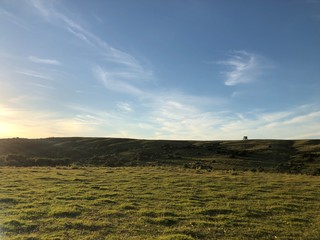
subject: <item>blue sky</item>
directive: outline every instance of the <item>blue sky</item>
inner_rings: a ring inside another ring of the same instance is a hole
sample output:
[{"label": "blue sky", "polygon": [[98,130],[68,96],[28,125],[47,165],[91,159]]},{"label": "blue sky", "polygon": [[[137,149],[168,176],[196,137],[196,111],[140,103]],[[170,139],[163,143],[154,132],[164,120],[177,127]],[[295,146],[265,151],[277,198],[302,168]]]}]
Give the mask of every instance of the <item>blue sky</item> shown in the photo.
[{"label": "blue sky", "polygon": [[154,0],[92,0],[0,0],[0,138],[11,137],[30,137],[28,138],[72,136],[119,137],[154,139],[196,139],[203,140],[226,139],[240,139],[245,135],[254,138],[298,139],[305,138],[320,138],[320,1],[314,0],[271,1],[243,0],[174,0],[170,1]]}]

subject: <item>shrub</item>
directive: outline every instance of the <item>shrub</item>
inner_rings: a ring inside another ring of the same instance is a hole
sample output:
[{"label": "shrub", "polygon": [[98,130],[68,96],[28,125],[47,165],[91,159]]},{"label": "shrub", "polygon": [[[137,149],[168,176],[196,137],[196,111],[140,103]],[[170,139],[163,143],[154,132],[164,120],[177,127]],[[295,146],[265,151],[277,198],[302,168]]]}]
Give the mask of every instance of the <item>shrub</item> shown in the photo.
[{"label": "shrub", "polygon": [[32,166],[32,164],[30,162],[28,157],[24,155],[18,154],[9,154],[5,157],[4,162],[5,164],[3,165],[12,166]]}]

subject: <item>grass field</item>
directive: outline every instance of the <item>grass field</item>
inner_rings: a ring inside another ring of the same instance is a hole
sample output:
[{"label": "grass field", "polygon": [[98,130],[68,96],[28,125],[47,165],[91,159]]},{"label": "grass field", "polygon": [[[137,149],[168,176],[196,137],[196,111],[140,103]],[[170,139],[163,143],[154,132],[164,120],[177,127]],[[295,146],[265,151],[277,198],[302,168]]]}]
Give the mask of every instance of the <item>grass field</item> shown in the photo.
[{"label": "grass field", "polygon": [[220,171],[207,172],[180,168],[166,167],[92,168],[18,168],[2,167],[0,171],[0,239],[7,239],[108,239],[302,239],[320,239],[320,177],[316,176],[244,172]]}]

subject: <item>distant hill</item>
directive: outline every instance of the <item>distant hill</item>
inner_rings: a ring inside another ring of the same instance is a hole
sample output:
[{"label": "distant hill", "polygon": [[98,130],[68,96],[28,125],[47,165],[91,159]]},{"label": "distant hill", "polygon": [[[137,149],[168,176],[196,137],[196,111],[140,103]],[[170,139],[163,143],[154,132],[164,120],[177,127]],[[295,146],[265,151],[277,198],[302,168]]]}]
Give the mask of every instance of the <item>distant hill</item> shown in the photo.
[{"label": "distant hill", "polygon": [[232,141],[176,141],[154,140],[146,140],[111,138],[87,138],[76,137],[72,138],[61,138],[27,139],[18,138],[12,139],[0,139],[0,165],[5,166],[59,166],[64,165],[97,166],[133,166],[156,165],[171,165],[182,166],[186,168],[204,169],[209,171],[215,169],[265,171],[295,173],[303,173],[315,175],[320,175],[320,140],[254,140]]}]

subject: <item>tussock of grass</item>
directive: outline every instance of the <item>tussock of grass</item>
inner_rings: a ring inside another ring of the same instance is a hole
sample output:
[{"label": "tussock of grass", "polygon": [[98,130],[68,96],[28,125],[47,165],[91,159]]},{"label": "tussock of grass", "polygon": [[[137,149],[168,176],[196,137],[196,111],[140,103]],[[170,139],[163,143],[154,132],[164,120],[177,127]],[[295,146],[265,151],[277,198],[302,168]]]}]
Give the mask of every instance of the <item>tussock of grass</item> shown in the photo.
[{"label": "tussock of grass", "polygon": [[3,198],[0,198],[0,205],[1,203],[10,204],[15,204],[19,201],[15,198],[5,197],[1,197]]},{"label": "tussock of grass", "polygon": [[103,209],[102,211],[101,209],[100,215],[107,219],[114,218],[124,218],[126,215],[123,211],[111,209],[107,210]]},{"label": "tussock of grass", "polygon": [[228,209],[207,209],[203,210],[197,213],[201,215],[212,216],[221,215],[228,214],[232,214],[233,212],[232,210]]},{"label": "tussock of grass", "polygon": [[190,236],[182,234],[172,234],[168,235],[162,236],[157,239],[161,240],[194,240],[194,238]]},{"label": "tussock of grass", "polygon": [[130,210],[136,210],[137,208],[138,207],[134,204],[128,203],[124,203],[120,205],[117,207],[120,211],[121,210],[125,211]]},{"label": "tussock of grass", "polygon": [[144,210],[144,209],[138,212],[143,216],[150,217],[150,218],[163,217],[175,217],[179,216],[174,212],[166,211],[160,211]]},{"label": "tussock of grass", "polygon": [[64,225],[65,229],[74,229],[82,231],[87,231],[91,232],[94,231],[98,231],[102,229],[106,229],[110,228],[111,224],[108,222],[95,222],[95,223],[90,221],[90,222],[78,220],[76,221],[70,222],[66,222]]},{"label": "tussock of grass", "polygon": [[45,211],[32,208],[30,209],[26,209],[21,213],[19,214],[19,218],[23,220],[34,220],[39,219],[45,216],[46,214],[46,212]]},{"label": "tussock of grass", "polygon": [[78,209],[74,207],[57,207],[53,209],[52,208],[49,212],[49,215],[53,217],[63,218],[64,217],[69,218],[73,218],[78,217],[81,213],[82,212]]},{"label": "tussock of grass", "polygon": [[10,221],[5,221],[2,225],[1,229],[5,232],[16,233],[27,233],[35,231],[37,228],[37,226],[38,225],[27,222],[15,220],[8,220]]},{"label": "tussock of grass", "polygon": [[101,206],[112,205],[116,204],[116,201],[109,198],[100,198],[96,199],[97,200],[91,202],[92,205],[97,206]]},{"label": "tussock of grass", "polygon": [[180,221],[176,218],[168,217],[158,217],[156,218],[147,218],[145,221],[149,223],[158,225],[167,226],[172,226],[178,223]]}]

